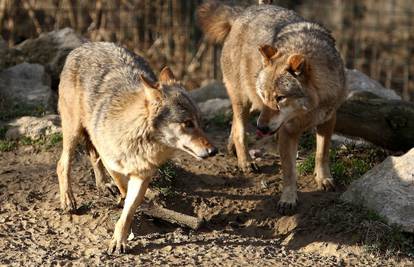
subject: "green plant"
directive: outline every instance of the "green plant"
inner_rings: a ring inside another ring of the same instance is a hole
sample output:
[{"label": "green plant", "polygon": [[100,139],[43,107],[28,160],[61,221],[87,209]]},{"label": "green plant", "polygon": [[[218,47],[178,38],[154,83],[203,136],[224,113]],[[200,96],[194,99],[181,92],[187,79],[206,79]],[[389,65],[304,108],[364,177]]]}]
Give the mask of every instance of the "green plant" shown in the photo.
[{"label": "green plant", "polygon": [[45,145],[46,149],[49,149],[60,143],[61,143],[63,138],[62,133],[53,133],[47,137],[47,140]]},{"label": "green plant", "polygon": [[314,154],[310,154],[310,155],[297,165],[297,169],[300,175],[309,175],[313,173],[315,166],[315,156]]},{"label": "green plant", "polygon": [[209,123],[220,128],[224,128],[230,125],[231,118],[232,117],[228,114],[221,113],[214,116],[214,117],[209,120]]},{"label": "green plant", "polygon": [[331,172],[337,183],[344,185],[348,185],[353,181],[359,178],[376,164],[371,162],[366,153],[356,153],[352,150],[348,149],[342,150],[330,150],[330,160]]},{"label": "green plant", "polygon": [[5,152],[14,150],[17,146],[17,143],[15,141],[1,140],[0,141],[0,150],[1,152]]},{"label": "green plant", "polygon": [[301,150],[310,151],[314,150],[316,146],[316,139],[313,133],[307,132],[306,133],[302,135],[299,141],[299,147]]},{"label": "green plant", "polygon": [[[331,173],[334,178],[336,182],[342,185],[348,185],[353,181],[359,178],[376,164],[378,163],[378,160],[373,161],[372,152],[368,153],[360,151],[356,152],[351,149],[346,149],[342,150],[332,149],[329,154],[330,163],[330,167]],[[303,161],[298,163],[297,168],[299,175],[310,175],[313,173],[315,166],[315,154],[313,153],[307,156]]]},{"label": "green plant", "polygon": [[172,189],[172,185],[177,175],[176,171],[176,167],[173,162],[169,161],[165,163],[159,168],[158,173],[152,182],[152,186],[159,191],[162,195],[166,196],[170,196],[175,194],[174,190]]}]

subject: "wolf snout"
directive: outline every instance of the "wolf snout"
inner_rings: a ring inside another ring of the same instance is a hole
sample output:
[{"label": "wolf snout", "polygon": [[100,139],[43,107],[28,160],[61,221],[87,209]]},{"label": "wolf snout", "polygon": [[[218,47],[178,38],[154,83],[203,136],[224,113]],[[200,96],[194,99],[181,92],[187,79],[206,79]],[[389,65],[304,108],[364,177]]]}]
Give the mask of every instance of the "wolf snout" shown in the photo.
[{"label": "wolf snout", "polygon": [[214,156],[218,153],[218,149],[215,147],[210,148],[208,150],[208,154],[210,157]]},{"label": "wolf snout", "polygon": [[210,147],[212,148],[207,148],[201,153],[200,157],[204,159],[208,158],[209,157],[215,156],[218,152],[218,149],[215,147]]}]

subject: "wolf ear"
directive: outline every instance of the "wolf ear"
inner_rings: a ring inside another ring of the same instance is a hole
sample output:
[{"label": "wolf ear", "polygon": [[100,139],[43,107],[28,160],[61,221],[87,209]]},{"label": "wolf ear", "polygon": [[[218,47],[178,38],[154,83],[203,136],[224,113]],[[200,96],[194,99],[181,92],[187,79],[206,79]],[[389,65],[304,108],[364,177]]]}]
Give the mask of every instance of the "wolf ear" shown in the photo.
[{"label": "wolf ear", "polygon": [[289,57],[288,59],[289,71],[292,73],[296,76],[298,76],[302,74],[304,70],[305,63],[305,59],[303,55],[299,54],[294,54],[290,56]]},{"label": "wolf ear", "polygon": [[142,81],[143,82],[145,95],[147,100],[152,101],[158,101],[162,98],[162,94],[160,90],[159,89],[159,84],[149,80],[144,76],[142,75],[140,75],[140,77]]},{"label": "wolf ear", "polygon": [[269,65],[272,59],[277,57],[278,55],[277,47],[276,49],[275,47],[268,45],[261,45],[263,46],[259,46],[258,49],[262,56],[262,59],[263,65]]},{"label": "wolf ear", "polygon": [[161,70],[159,77],[159,81],[164,83],[168,82],[175,81],[175,77],[173,73],[169,67],[167,66]]}]

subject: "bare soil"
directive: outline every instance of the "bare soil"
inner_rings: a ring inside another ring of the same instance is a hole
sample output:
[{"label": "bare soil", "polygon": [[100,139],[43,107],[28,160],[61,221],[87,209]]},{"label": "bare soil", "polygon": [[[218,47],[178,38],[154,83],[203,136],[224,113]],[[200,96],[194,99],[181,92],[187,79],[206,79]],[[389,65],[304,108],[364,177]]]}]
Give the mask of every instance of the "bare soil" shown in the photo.
[{"label": "bare soil", "polygon": [[65,214],[60,211],[58,185],[55,168],[60,152],[60,145],[47,149],[40,149],[30,146],[20,146],[15,151],[0,153],[0,264],[10,265],[129,265],[157,266],[162,265],[179,266],[183,265],[202,266],[413,266],[410,258],[401,254],[369,250],[361,237],[362,226],[373,221],[369,218],[354,214],[355,210],[340,202],[339,197],[344,188],[340,188],[335,192],[318,192],[312,176],[301,176],[298,182],[300,203],[297,212],[290,216],[282,216],[277,213],[276,206],[280,194],[281,176],[279,159],[274,152],[274,147],[269,140],[255,141],[255,147],[265,147],[267,152],[257,161],[262,173],[245,175],[237,170],[235,157],[225,154],[228,129],[209,128],[209,133],[222,152],[215,157],[204,161],[198,161],[180,152],[173,161],[175,177],[166,188],[160,203],[170,209],[204,218],[205,224],[200,230],[194,231],[148,217],[137,211],[132,230],[136,238],[128,243],[128,254],[112,256],[105,252],[121,210],[116,205],[116,198],[100,195],[94,185],[93,173],[86,156],[81,149],[77,152],[72,172],[74,190],[79,208],[77,214]]}]

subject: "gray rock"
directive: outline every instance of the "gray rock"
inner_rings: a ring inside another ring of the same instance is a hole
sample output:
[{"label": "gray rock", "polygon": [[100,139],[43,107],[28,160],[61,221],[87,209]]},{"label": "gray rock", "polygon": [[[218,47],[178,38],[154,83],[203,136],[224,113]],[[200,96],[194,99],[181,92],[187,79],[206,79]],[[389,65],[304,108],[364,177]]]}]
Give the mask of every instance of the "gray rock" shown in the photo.
[{"label": "gray rock", "polygon": [[343,145],[350,145],[358,147],[363,147],[370,146],[371,144],[361,138],[351,137],[344,136],[339,134],[333,134],[331,139],[332,147],[340,147]]},{"label": "gray rock", "polygon": [[216,116],[221,114],[225,115],[229,115],[231,111],[231,104],[229,99],[224,99],[216,98],[214,99],[210,99],[202,103],[199,103],[198,105],[202,114],[203,118],[208,119],[214,118]]},{"label": "gray rock", "polygon": [[42,137],[61,132],[60,121],[60,117],[57,115],[49,115],[42,117],[33,117],[27,116],[19,118],[8,123],[7,126],[8,129],[6,133],[5,138],[11,140],[16,140],[24,136],[36,140]]},{"label": "gray rock", "polygon": [[363,73],[359,71],[354,69],[350,70],[351,69],[346,69],[346,76],[347,84],[349,91],[348,99],[352,97],[356,94],[360,92],[369,92],[378,96],[382,98],[388,99],[401,100],[401,98],[394,90],[388,89],[384,87],[378,82],[372,79]]},{"label": "gray rock", "polygon": [[190,91],[190,96],[197,102],[204,102],[210,99],[218,98],[227,99],[228,97],[224,84],[218,81],[209,81],[206,85],[202,85],[199,89],[197,89]]},{"label": "gray rock", "polygon": [[49,109],[49,103],[52,97],[52,92],[50,86],[50,77],[45,71],[44,67],[38,64],[23,63],[9,68],[0,72],[0,94],[6,101],[6,105],[20,106],[21,108],[30,107],[41,107],[45,109]]},{"label": "gray rock", "polygon": [[347,191],[343,194],[341,198],[346,201],[365,206],[375,211],[386,219],[389,224],[396,224],[402,227],[402,229],[408,232],[414,232],[414,148],[404,155],[397,157],[389,157],[383,162],[376,166],[350,185]]},{"label": "gray rock", "polygon": [[26,61],[32,63],[37,63],[45,66],[48,73],[50,73],[52,80],[52,88],[57,89],[60,74],[67,56],[72,51],[86,41],[77,35],[72,28],[65,28],[63,29],[42,34],[38,38],[26,40],[14,48],[18,50],[22,53]]}]

